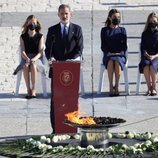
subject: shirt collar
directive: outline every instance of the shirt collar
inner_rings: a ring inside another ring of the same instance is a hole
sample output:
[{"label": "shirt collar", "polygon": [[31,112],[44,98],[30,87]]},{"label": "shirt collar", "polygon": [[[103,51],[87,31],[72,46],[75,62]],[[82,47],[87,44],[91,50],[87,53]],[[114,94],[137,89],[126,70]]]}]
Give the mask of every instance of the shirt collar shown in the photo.
[{"label": "shirt collar", "polygon": [[69,27],[70,23],[64,24],[60,22],[60,25],[62,29],[64,26],[65,24],[67,28]]}]

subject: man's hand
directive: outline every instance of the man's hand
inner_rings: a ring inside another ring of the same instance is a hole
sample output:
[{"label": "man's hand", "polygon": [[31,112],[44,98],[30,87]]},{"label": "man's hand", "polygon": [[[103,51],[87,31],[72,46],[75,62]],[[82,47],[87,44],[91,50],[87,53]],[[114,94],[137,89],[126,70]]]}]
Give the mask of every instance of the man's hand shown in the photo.
[{"label": "man's hand", "polygon": [[49,64],[51,65],[53,61],[55,61],[57,60],[53,57],[51,57],[48,61]]}]

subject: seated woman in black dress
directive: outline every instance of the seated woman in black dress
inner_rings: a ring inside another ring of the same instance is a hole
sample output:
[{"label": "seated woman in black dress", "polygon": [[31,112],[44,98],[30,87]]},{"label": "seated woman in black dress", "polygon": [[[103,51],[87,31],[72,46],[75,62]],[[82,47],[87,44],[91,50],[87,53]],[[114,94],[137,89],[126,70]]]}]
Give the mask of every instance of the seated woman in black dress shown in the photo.
[{"label": "seated woman in black dress", "polygon": [[147,95],[155,95],[157,94],[156,85],[157,76],[158,66],[158,14],[157,14],[153,12],[149,14],[144,30],[141,37],[141,61],[139,65],[140,71],[140,73],[144,73],[145,78],[147,85],[148,90],[147,91]]},{"label": "seated woman in black dress", "polygon": [[[36,96],[36,86],[37,74],[37,70],[40,71],[42,71],[42,73],[46,73],[44,71],[44,66],[40,58],[43,54],[44,50],[44,40],[43,36],[40,32],[41,28],[41,24],[40,23],[34,15],[29,15],[31,16],[28,16],[23,26],[22,35],[21,33],[20,40],[21,58],[22,58],[21,62],[18,66],[14,72],[14,76],[19,70],[23,69],[23,72],[26,85],[27,89],[27,93],[26,98],[28,99],[37,97]],[[32,84],[32,88],[31,86]]]},{"label": "seated woman in black dress", "polygon": [[[127,49],[127,37],[125,28],[119,26],[121,18],[120,12],[116,9],[111,9],[108,15],[107,19],[105,23],[105,28],[104,26],[101,30],[101,50],[102,50],[104,55],[103,58],[103,64],[104,64],[106,69],[107,69],[109,81],[109,86],[110,96],[118,96],[119,94],[119,81],[121,73],[126,63],[126,60],[125,53]],[[115,82],[113,85],[113,80],[115,74]]]}]

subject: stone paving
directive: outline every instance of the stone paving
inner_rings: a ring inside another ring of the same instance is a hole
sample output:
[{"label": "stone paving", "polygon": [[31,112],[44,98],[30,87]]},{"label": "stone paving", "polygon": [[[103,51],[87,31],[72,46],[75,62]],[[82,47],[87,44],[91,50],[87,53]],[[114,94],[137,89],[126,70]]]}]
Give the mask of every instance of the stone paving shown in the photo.
[{"label": "stone paving", "polygon": [[[43,134],[47,134],[51,133],[51,129],[49,120],[50,86],[50,80],[48,77],[47,80],[48,98],[43,98],[41,86],[39,78],[37,85],[38,99],[27,100],[23,98],[26,90],[23,78],[20,87],[20,95],[17,97],[14,96],[16,81],[16,76],[11,75],[19,61],[19,54],[18,50],[19,42],[19,38],[21,31],[21,26],[28,15],[35,14],[40,20],[43,27],[42,31],[45,37],[46,35],[48,27],[58,22],[57,11],[59,4],[64,3],[69,3],[74,11],[72,21],[82,26],[84,37],[84,57],[83,70],[85,90],[86,91],[85,95],[79,97],[79,107],[81,111],[85,111],[88,115],[121,117],[127,120],[126,124],[110,130],[115,131],[122,131],[129,130],[141,132],[146,131],[158,132],[157,122],[158,116],[157,114],[158,110],[157,103],[158,97],[147,97],[143,95],[146,90],[146,85],[142,84],[140,96],[135,95],[137,72],[137,66],[139,61],[138,54],[141,33],[144,27],[145,22],[148,15],[151,11],[157,11],[158,2],[156,0],[148,1],[122,0],[85,0],[45,0],[44,2],[41,0],[1,0],[0,5],[0,52],[3,58],[0,58],[0,127],[0,137],[7,136],[26,135]],[[97,94],[101,58],[100,41],[100,29],[104,26],[104,22],[107,16],[108,10],[115,7],[121,10],[122,18],[122,25],[126,28],[128,37],[129,65],[128,72],[131,94],[127,97],[124,92],[124,85],[123,74],[121,77],[121,81],[120,86],[121,96],[112,98],[108,97],[108,87],[107,76],[105,73],[105,77],[103,91],[101,95]]]}]

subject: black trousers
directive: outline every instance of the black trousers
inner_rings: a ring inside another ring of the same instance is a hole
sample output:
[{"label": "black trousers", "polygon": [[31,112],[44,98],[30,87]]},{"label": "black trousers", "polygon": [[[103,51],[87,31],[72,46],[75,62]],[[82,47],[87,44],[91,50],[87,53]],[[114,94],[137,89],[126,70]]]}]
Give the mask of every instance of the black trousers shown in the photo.
[{"label": "black trousers", "polygon": [[50,109],[50,120],[53,131],[52,133],[55,133],[55,119],[54,106],[54,98],[53,85],[53,80],[51,80],[51,96]]}]

